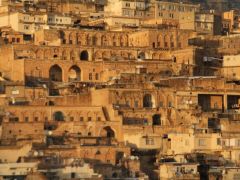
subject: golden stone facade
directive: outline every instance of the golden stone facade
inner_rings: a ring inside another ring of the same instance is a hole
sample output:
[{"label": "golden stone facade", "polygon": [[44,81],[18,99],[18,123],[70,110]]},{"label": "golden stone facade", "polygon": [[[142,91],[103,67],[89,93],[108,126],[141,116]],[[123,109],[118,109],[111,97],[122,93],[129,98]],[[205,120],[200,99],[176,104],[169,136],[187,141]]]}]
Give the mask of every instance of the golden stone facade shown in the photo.
[{"label": "golden stone facade", "polygon": [[[239,61],[240,57],[239,35],[216,36],[196,28],[196,12],[213,17],[220,15],[212,11],[208,12],[202,11],[201,6],[187,1],[183,3],[152,1],[136,1],[120,0],[106,2],[101,0],[93,1],[84,0],[48,1],[42,0],[38,2],[12,2],[6,6],[0,6],[0,121],[0,178],[79,179],[180,179],[229,179],[239,177],[240,151],[239,113],[240,101]],[[224,23],[226,19],[221,22],[210,21],[212,25],[216,23]]]}]

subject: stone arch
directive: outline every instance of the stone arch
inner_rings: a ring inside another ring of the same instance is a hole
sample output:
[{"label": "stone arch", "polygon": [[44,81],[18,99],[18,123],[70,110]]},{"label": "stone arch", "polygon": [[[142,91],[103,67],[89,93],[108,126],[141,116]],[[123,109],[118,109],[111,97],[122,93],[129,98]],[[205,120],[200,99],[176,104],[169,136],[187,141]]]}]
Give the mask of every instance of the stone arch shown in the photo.
[{"label": "stone arch", "polygon": [[71,60],[75,60],[76,56],[75,55],[75,51],[73,50],[71,50],[70,54],[70,58]]},{"label": "stone arch", "polygon": [[101,34],[98,33],[95,35],[96,39],[96,46],[101,46],[102,45]]},{"label": "stone arch", "polygon": [[92,45],[95,46],[97,45],[98,41],[97,36],[96,35],[92,35]]},{"label": "stone arch", "polygon": [[111,34],[107,34],[106,39],[107,37],[107,46],[112,46],[112,38]]},{"label": "stone arch", "polygon": [[[30,122],[31,121],[30,116],[31,118],[30,112],[26,111],[24,111],[21,113],[22,119],[22,121],[26,122]],[[14,113],[13,112],[13,114],[14,114]]]},{"label": "stone arch", "polygon": [[[91,121],[95,120],[93,119],[94,118],[94,112],[93,111],[88,111],[86,114],[87,115],[88,121],[90,120]],[[89,119],[89,118],[91,118]],[[91,120],[90,119],[91,119]]]},{"label": "stone arch", "polygon": [[154,60],[159,59],[159,54],[157,53],[153,53],[152,56],[153,61]]},{"label": "stone arch", "polygon": [[120,46],[128,46],[128,37],[125,33],[125,35],[121,35],[120,38]]},{"label": "stone arch", "polygon": [[81,52],[80,55],[80,60],[84,61],[88,61],[89,59],[89,54],[87,50],[85,50]]},{"label": "stone arch", "polygon": [[63,60],[67,60],[68,58],[67,52],[68,51],[64,50],[62,52],[62,58]]},{"label": "stone arch", "polygon": [[96,51],[94,55],[94,59],[102,59],[102,53],[100,51]]},{"label": "stone arch", "polygon": [[88,136],[93,136],[93,128],[91,126],[88,128],[87,135]]},{"label": "stone arch", "polygon": [[163,40],[162,35],[158,35],[157,42],[157,47],[160,48],[163,46]]},{"label": "stone arch", "polygon": [[70,121],[74,121],[76,117],[76,112],[74,111],[70,111],[72,110],[65,112],[66,114],[66,120]]},{"label": "stone arch", "polygon": [[58,54],[54,53],[53,56],[54,59],[57,59],[59,57]]},{"label": "stone arch", "polygon": [[174,48],[175,46],[174,39],[173,35],[171,35],[169,40],[170,42],[169,46],[171,47],[169,48]]},{"label": "stone arch", "polygon": [[86,42],[88,46],[91,46],[93,41],[92,36],[88,34],[86,36]]},{"label": "stone arch", "polygon": [[174,107],[174,97],[171,95],[167,95],[167,107]]},{"label": "stone arch", "polygon": [[108,44],[107,38],[106,35],[103,35],[101,38],[101,42],[102,46],[107,46]]},{"label": "stone arch", "polygon": [[111,56],[110,52],[108,51],[104,51],[102,55],[103,60],[109,60]]},{"label": "stone arch", "polygon": [[184,48],[186,44],[186,43],[189,42],[184,39],[188,39],[188,37],[184,37],[184,35],[183,34],[179,34],[178,39],[178,40],[177,44],[178,48]]},{"label": "stone arch", "polygon": [[65,120],[64,113],[60,111],[55,111],[57,112],[54,112],[53,116],[53,120],[56,121],[64,121]]},{"label": "stone arch", "polygon": [[38,49],[36,52],[36,58],[39,59],[44,59],[44,54],[42,49]]},{"label": "stone arch", "polygon": [[162,47],[166,48],[169,48],[170,46],[170,39],[169,35],[165,35],[164,38],[164,46]]},{"label": "stone arch", "polygon": [[82,35],[79,33],[77,33],[76,36],[76,40],[77,42],[76,43],[80,45],[82,45]]},{"label": "stone arch", "polygon": [[76,44],[76,33],[73,32],[69,34],[69,44]]},{"label": "stone arch", "polygon": [[70,82],[73,81],[80,81],[81,79],[81,69],[76,65],[74,65],[69,69],[68,74],[68,79]]},{"label": "stone arch", "polygon": [[99,135],[100,137],[115,138],[116,134],[114,130],[109,126],[105,126],[107,127],[102,128]]},{"label": "stone arch", "polygon": [[160,53],[158,56],[158,57],[161,61],[162,58],[163,60],[165,56],[164,53]]},{"label": "stone arch", "polygon": [[119,46],[119,36],[116,34],[114,34],[113,37],[113,46]]},{"label": "stone arch", "polygon": [[62,30],[60,30],[59,33],[61,39],[64,39],[65,37],[65,32]]},{"label": "stone arch", "polygon": [[158,107],[163,108],[161,107],[165,107],[166,103],[166,97],[163,95],[161,95],[165,93],[164,92],[158,95]]},{"label": "stone arch", "polygon": [[45,49],[47,50],[44,50],[44,59],[49,59],[49,58],[51,55],[51,51],[49,49]]},{"label": "stone arch", "polygon": [[135,60],[136,58],[130,51],[128,54],[129,59],[131,60]]},{"label": "stone arch", "polygon": [[62,80],[62,68],[58,65],[54,64],[56,65],[51,66],[51,68],[49,70],[49,79],[52,81],[57,81],[61,82]]},{"label": "stone arch", "polygon": [[155,106],[155,100],[153,96],[151,96],[153,95],[148,93],[144,95],[143,98],[143,107],[146,108],[154,108]]},{"label": "stone arch", "polygon": [[33,121],[38,122],[38,121],[42,120],[42,115],[43,113],[39,111],[35,111],[33,114]]},{"label": "stone arch", "polygon": [[111,60],[117,60],[122,59],[121,54],[119,51],[111,51]]},{"label": "stone arch", "polygon": [[142,60],[146,59],[146,55],[145,52],[140,52],[138,55],[138,59],[141,59]]},{"label": "stone arch", "polygon": [[130,59],[129,58],[129,56],[128,52],[124,51],[121,51],[121,57],[126,60]]}]

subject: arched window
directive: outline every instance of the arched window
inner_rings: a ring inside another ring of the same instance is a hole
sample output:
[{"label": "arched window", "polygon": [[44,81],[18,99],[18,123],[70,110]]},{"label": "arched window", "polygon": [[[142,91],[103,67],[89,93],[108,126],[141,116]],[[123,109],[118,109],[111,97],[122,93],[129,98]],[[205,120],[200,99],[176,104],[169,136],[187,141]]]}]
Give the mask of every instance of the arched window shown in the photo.
[{"label": "arched window", "polygon": [[67,58],[67,54],[66,50],[63,50],[62,53],[62,58],[63,60],[67,60],[68,56]]},{"label": "arched window", "polygon": [[69,69],[68,76],[68,78],[70,82],[73,81],[80,81],[81,77],[81,71],[79,67],[75,65],[73,66]]},{"label": "arched window", "polygon": [[75,52],[72,50],[70,53],[70,58],[71,60],[75,60]]},{"label": "arched window", "polygon": [[87,61],[89,60],[89,55],[87,51],[85,50],[81,52],[80,55],[80,60]]},{"label": "arched window", "polygon": [[174,45],[174,40],[173,36],[170,36],[170,47],[173,48],[174,48],[175,44]]},{"label": "arched window", "polygon": [[58,111],[54,113],[54,120],[57,121],[64,121],[64,114],[60,111]]},{"label": "arched window", "polygon": [[102,137],[114,138],[115,137],[115,133],[110,126],[107,126],[105,127],[101,130],[100,135]]},{"label": "arched window", "polygon": [[145,58],[145,53],[144,52],[140,52],[138,55],[138,59],[140,59],[144,60],[146,57]]},{"label": "arched window", "polygon": [[57,81],[61,82],[62,80],[62,71],[61,67],[57,66],[59,65],[54,65],[50,68],[49,73],[49,79],[52,81]]},{"label": "arched window", "polygon": [[143,101],[143,107],[148,108],[149,108],[153,107],[152,96],[151,94],[146,94],[145,96],[144,94]]},{"label": "arched window", "polygon": [[107,38],[104,34],[101,38],[102,44],[101,42],[102,46],[107,46],[108,45],[107,42]]}]

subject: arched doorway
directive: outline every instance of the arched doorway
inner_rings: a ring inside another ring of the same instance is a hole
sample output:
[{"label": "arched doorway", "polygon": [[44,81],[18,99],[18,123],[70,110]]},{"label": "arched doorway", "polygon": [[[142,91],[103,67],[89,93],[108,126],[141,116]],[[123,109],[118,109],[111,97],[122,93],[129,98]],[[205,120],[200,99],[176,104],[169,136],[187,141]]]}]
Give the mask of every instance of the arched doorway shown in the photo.
[{"label": "arched doorway", "polygon": [[143,98],[143,107],[146,108],[150,108],[154,107],[154,104],[153,99],[151,94],[145,94]]},{"label": "arched doorway", "polygon": [[57,66],[59,65],[54,65],[50,68],[49,73],[49,79],[52,81],[57,81],[61,82],[62,80],[62,71],[61,67]]},{"label": "arched doorway", "polygon": [[89,60],[89,56],[88,51],[85,50],[81,52],[80,55],[80,60],[84,61],[88,61]]},{"label": "arched doorway", "polygon": [[115,137],[115,133],[110,126],[106,126],[108,127],[105,127],[101,130],[100,135],[101,137],[114,138]]},{"label": "arched doorway", "polygon": [[72,66],[69,70],[68,74],[68,78],[70,82],[73,81],[80,81],[81,79],[81,69],[77,66],[76,65]]},{"label": "arched doorway", "polygon": [[64,114],[60,111],[58,111],[54,113],[53,117],[55,121],[64,121]]}]

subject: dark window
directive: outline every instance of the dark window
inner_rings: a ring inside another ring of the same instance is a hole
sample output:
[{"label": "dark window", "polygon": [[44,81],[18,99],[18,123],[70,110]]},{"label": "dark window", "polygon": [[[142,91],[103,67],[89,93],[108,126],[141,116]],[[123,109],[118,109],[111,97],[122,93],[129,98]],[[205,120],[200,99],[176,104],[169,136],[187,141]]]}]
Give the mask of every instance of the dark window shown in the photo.
[{"label": "dark window", "polygon": [[95,75],[95,79],[98,80],[99,78],[99,76],[97,72]]},{"label": "dark window", "polygon": [[92,80],[92,73],[89,73],[89,80]]},{"label": "dark window", "polygon": [[25,122],[28,122],[29,121],[29,117],[25,117]]},{"label": "dark window", "polygon": [[87,51],[82,51],[80,54],[80,60],[87,61],[89,60],[89,56]]}]

